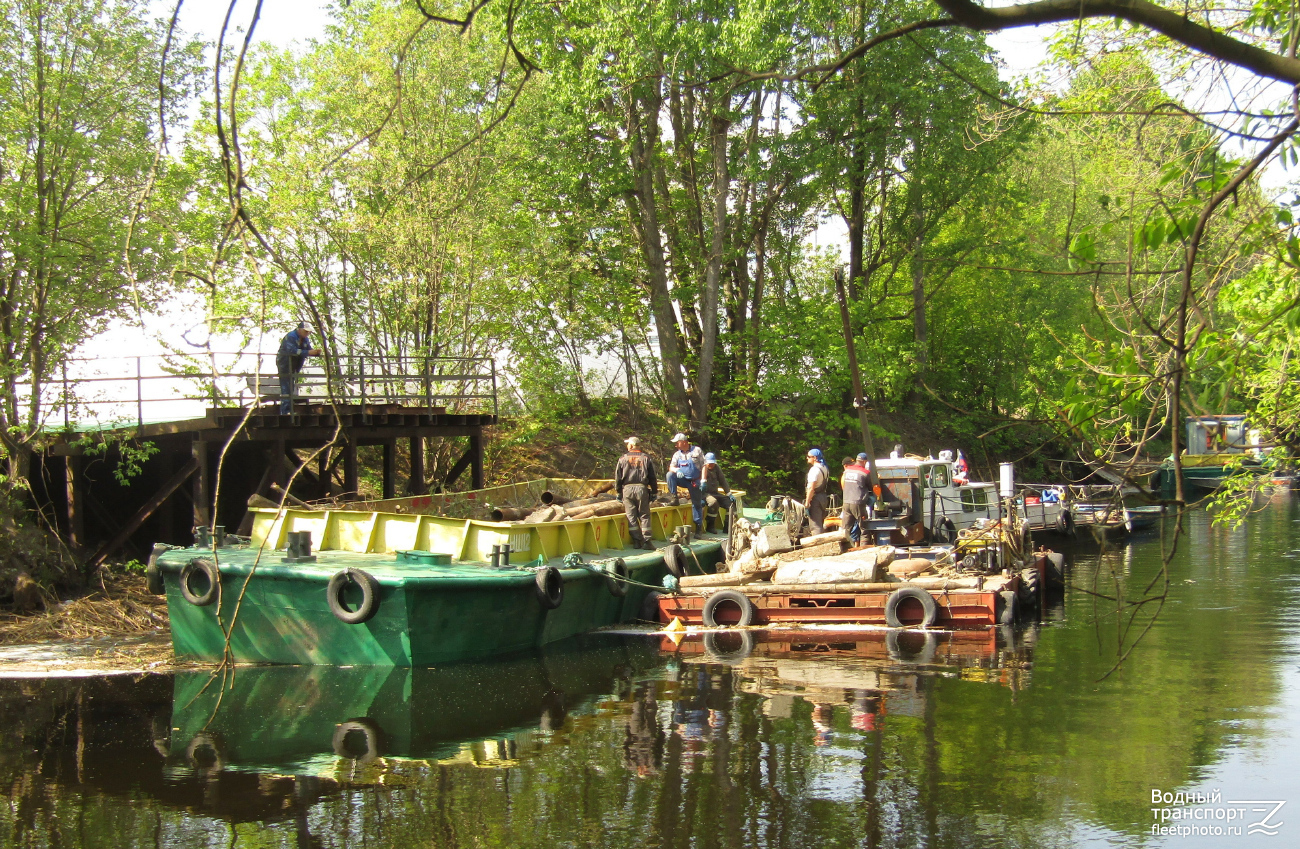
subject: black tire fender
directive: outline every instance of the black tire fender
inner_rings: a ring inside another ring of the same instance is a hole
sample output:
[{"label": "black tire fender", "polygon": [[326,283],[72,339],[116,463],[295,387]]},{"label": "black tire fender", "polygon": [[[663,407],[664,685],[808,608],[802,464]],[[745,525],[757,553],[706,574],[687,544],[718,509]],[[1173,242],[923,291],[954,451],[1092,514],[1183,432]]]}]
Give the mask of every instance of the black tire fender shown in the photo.
[{"label": "black tire fender", "polygon": [[617,598],[625,597],[628,591],[629,570],[624,558],[617,558],[609,563],[605,575],[606,585],[611,595]]},{"label": "black tire fender", "polygon": [[652,622],[660,622],[660,617],[659,600],[665,596],[662,592],[650,591],[644,598],[641,605],[639,613],[639,619],[643,621]]},{"label": "black tire fender", "polygon": [[892,628],[898,628],[909,627],[903,624],[897,615],[899,606],[905,601],[911,599],[921,603],[923,610],[923,617],[920,627],[931,627],[937,619],[938,613],[938,606],[929,592],[918,587],[903,587],[891,593],[886,602],[884,611],[887,625]]},{"label": "black tire fender", "polygon": [[752,624],[755,613],[755,609],[750,599],[743,593],[736,590],[724,589],[713,593],[706,601],[703,607],[702,616],[704,625],[713,628],[727,626],[720,626],[716,619],[716,612],[721,605],[729,603],[739,607],[740,615],[734,627],[743,627]]},{"label": "black tire fender", "polygon": [[[367,764],[377,759],[381,754],[382,732],[374,722],[366,718],[357,718],[338,724],[332,737],[332,747],[336,756],[354,761],[359,765]],[[357,739],[358,734],[364,742],[364,750],[358,755],[350,742]]]},{"label": "black tire fender", "polygon": [[[223,770],[225,760],[223,742],[218,734],[206,732],[200,732],[190,741],[185,750],[185,757],[187,762],[192,768],[216,771]],[[200,755],[205,752],[210,752],[212,759],[210,764],[204,762]]]},{"label": "black tire fender", "polygon": [[157,562],[160,555],[169,550],[170,546],[163,544],[155,544],[152,548],[146,567],[146,584],[149,592],[156,595],[165,595],[165,586],[162,574]]},{"label": "black tire fender", "polygon": [[[352,567],[348,567],[336,573],[331,577],[327,589],[327,599],[330,610],[341,622],[351,625],[364,623],[376,614],[379,604],[379,585],[375,578],[363,570]],[[356,583],[362,589],[362,600],[355,610],[348,610],[343,601],[343,593],[349,583]]]},{"label": "black tire fender", "polygon": [[1058,515],[1056,523],[1056,530],[1063,535],[1068,536],[1075,536],[1075,524],[1071,510],[1063,508]]},{"label": "black tire fender", "polygon": [[562,604],[564,593],[564,582],[559,570],[551,566],[547,566],[536,571],[535,576],[535,588],[538,599],[543,609],[550,610],[558,608]]},{"label": "black tire fender", "polygon": [[[908,663],[923,664],[929,664],[934,662],[938,646],[938,635],[934,633],[917,634],[916,632],[907,633],[900,630],[889,630],[886,635],[886,647],[890,658]],[[923,637],[924,641],[919,650],[903,643],[903,639],[913,638],[917,636]]]},{"label": "black tire fender", "polygon": [[662,549],[662,554],[668,573],[677,578],[681,578],[685,572],[684,566],[685,562],[685,557],[682,546],[677,543],[673,543]]},{"label": "black tire fender", "polygon": [[955,525],[950,517],[944,517],[939,526],[939,541],[946,544],[955,543],[958,537]]},{"label": "black tire fender", "polygon": [[1018,596],[1014,591],[1004,590],[998,593],[999,602],[996,607],[996,618],[999,625],[1011,625],[1015,624],[1019,606]]},{"label": "black tire fender", "polygon": [[[752,631],[740,631],[731,633],[710,632],[703,635],[703,644],[707,658],[713,663],[732,664],[747,658],[753,651],[755,646],[755,637]],[[735,640],[739,640],[739,645],[733,647],[730,643]]]},{"label": "black tire fender", "polygon": [[[181,571],[179,581],[181,594],[187,602],[200,607],[209,605],[216,601],[220,591],[220,576],[216,565],[211,559],[203,558],[194,558],[187,563]],[[195,591],[190,584],[196,574],[202,574],[207,583],[207,589],[200,593]]]}]

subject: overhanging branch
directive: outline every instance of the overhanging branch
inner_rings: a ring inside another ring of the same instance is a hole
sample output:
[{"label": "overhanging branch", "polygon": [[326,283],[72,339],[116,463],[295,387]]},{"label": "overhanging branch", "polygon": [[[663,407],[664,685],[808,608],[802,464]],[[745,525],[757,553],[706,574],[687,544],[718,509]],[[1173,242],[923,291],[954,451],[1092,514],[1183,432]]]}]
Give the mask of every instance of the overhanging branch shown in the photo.
[{"label": "overhanging branch", "polygon": [[1145,0],[1044,0],[994,8],[979,5],[971,0],[935,0],[936,4],[962,25],[974,30],[991,31],[1098,17],[1118,18],[1148,28],[1207,55],[1249,70],[1262,77],[1294,84],[1300,83],[1300,61],[1239,40],[1193,21],[1175,12]]}]

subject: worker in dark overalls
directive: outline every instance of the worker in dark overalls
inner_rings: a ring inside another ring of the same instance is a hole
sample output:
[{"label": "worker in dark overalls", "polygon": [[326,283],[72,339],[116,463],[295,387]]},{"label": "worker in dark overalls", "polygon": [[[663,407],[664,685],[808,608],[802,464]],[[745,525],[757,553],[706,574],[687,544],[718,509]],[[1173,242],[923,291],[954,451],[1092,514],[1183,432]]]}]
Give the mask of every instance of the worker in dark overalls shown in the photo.
[{"label": "worker in dark overalls", "polygon": [[628,451],[620,458],[615,471],[615,490],[623,503],[628,522],[630,540],[634,548],[653,550],[650,504],[658,484],[656,472],[651,458],[639,448],[639,438],[632,436],[624,440]]},{"label": "worker in dark overalls", "polygon": [[280,414],[291,415],[298,374],[301,370],[307,356],[320,354],[320,350],[310,347],[310,331],[305,322],[300,322],[296,328],[283,338],[277,353],[276,363],[280,386]]}]

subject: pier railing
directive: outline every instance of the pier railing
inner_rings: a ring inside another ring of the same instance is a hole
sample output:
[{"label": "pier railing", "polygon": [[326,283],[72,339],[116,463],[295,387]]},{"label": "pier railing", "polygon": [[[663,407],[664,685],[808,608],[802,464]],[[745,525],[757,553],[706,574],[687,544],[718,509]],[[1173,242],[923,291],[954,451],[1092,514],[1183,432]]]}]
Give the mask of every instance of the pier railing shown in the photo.
[{"label": "pier railing", "polygon": [[[202,417],[206,409],[237,408],[277,402],[279,389],[274,354],[238,352],[214,352],[196,356],[163,355],[66,360],[58,374],[40,388],[40,415],[47,429],[125,426]],[[299,374],[298,400],[366,405],[396,404],[408,407],[443,408],[453,414],[498,413],[497,378],[494,358],[342,355],[328,374],[315,357]],[[18,385],[20,405],[29,405],[33,386],[29,383]]]}]

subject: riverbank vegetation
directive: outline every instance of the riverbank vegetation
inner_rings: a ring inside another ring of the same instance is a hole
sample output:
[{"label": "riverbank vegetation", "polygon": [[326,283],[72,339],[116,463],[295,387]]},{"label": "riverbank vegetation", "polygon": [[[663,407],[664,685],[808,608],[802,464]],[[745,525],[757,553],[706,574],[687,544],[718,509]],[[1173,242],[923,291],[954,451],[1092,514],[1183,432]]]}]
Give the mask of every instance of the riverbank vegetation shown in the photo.
[{"label": "riverbank vegetation", "polygon": [[[1300,242],[1286,168],[1296,165],[1297,108],[1286,86],[1300,79],[1288,40],[1296,12],[1272,0],[1230,5],[1181,30],[1122,4],[1095,4],[1055,35],[1043,77],[1008,84],[982,31],[1020,24],[1032,12],[1015,5],[996,20],[969,2],[758,3],[578,0],[557,6],[364,0],[339,5],[323,38],[287,50],[244,39],[231,22],[217,45],[204,45],[142,0],[0,0],[15,33],[0,48],[0,426],[5,488],[21,490],[30,449],[46,434],[48,406],[61,394],[60,367],[99,331],[182,301],[202,303],[209,331],[276,338],[293,317],[309,319],[330,364],[347,355],[495,357],[502,369],[509,472],[529,469],[530,433],[556,433],[626,405],[618,421],[663,434],[681,428],[720,452],[759,490],[775,490],[808,444],[849,452],[861,443],[834,278],[843,275],[849,326],[878,446],[963,447],[977,463],[1089,461],[1113,464],[1179,452],[1181,415],[1244,411],[1282,458],[1300,452],[1300,409],[1292,391]],[[1214,75],[1230,69],[1236,96]]]}]

